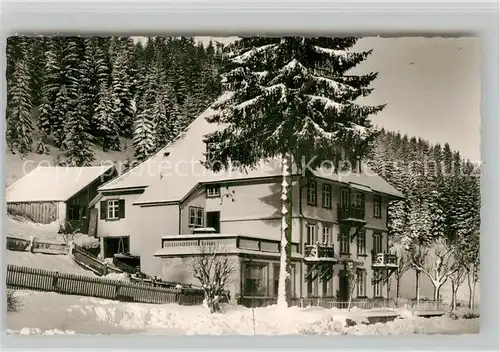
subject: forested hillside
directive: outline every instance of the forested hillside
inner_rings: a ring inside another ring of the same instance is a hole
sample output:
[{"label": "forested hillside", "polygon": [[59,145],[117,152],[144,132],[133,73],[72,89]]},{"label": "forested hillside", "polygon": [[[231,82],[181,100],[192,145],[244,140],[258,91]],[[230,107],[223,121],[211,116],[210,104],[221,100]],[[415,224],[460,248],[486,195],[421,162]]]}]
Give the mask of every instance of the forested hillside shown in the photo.
[{"label": "forested hillside", "polygon": [[447,143],[442,146],[438,144],[433,145],[423,139],[386,131],[381,129],[372,150],[369,163],[374,170],[389,182],[404,193],[405,200],[393,203],[389,209],[389,229],[393,243],[393,249],[401,258],[399,268],[395,276],[396,281],[400,280],[404,273],[411,269],[415,274],[417,283],[421,275],[430,280],[434,288],[434,298],[438,298],[442,287],[446,284],[451,283],[453,293],[465,280],[469,285],[470,300],[474,299],[475,286],[479,279],[480,186],[480,165],[463,159],[459,152],[452,150]]},{"label": "forested hillside", "polygon": [[104,152],[118,152],[130,147],[125,140],[132,139],[134,159],[141,161],[171,140],[183,129],[220,94],[220,47],[211,43],[205,46],[191,38],[177,38],[155,37],[143,42],[127,37],[9,37],[7,44],[7,76],[8,96],[6,133],[9,152],[25,156],[32,151],[42,155],[53,153],[54,149],[62,152],[62,158],[58,158],[57,163],[78,166],[89,165],[96,161],[96,147]]}]

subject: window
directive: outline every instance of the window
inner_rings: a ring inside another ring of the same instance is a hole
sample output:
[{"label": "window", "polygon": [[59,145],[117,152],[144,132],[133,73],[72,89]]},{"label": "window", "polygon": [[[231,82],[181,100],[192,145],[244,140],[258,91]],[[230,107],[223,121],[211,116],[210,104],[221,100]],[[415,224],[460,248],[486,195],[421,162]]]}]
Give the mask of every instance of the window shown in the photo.
[{"label": "window", "polygon": [[330,209],[332,206],[332,189],[331,185],[327,184],[323,184],[322,187],[322,207]]},{"label": "window", "polygon": [[332,244],[332,227],[328,225],[323,225],[322,232],[322,244],[327,246],[331,246]]},{"label": "window", "polygon": [[203,225],[204,209],[199,207],[189,207],[189,227],[202,227]]},{"label": "window", "polygon": [[373,198],[373,217],[376,218],[381,218],[381,211],[382,213],[381,204],[381,196],[379,195],[374,195]]},{"label": "window", "polygon": [[111,199],[105,200],[100,202],[100,218],[103,220],[116,220],[120,219],[125,218],[125,199]]},{"label": "window", "polygon": [[373,233],[373,250],[374,254],[382,253],[383,252],[382,239],[383,238],[382,233],[377,231]]},{"label": "window", "polygon": [[73,221],[81,220],[83,213],[84,208],[78,205],[72,205],[68,206],[68,220]]},{"label": "window", "polygon": [[355,208],[364,208],[365,204],[365,199],[364,194],[360,192],[356,192],[355,195],[355,200],[354,198],[355,205],[354,203]]},{"label": "window", "polygon": [[[274,273],[273,271],[274,290],[273,295],[276,296],[278,295],[279,281],[280,268],[280,264],[276,262],[273,266]],[[295,264],[291,264],[291,276],[290,280],[291,286],[291,295],[292,297],[296,297],[295,284]]]},{"label": "window", "polygon": [[314,205],[314,207],[317,203],[317,185],[315,181],[311,180],[309,180],[307,186],[307,201],[308,205]]},{"label": "window", "polygon": [[357,239],[357,255],[366,255],[366,232],[365,230],[361,230],[358,232]]},{"label": "window", "polygon": [[357,270],[356,276],[357,274],[356,281],[357,297],[366,297],[366,271],[364,270]]},{"label": "window", "polygon": [[329,286],[330,281],[328,280],[322,280],[322,296],[325,297],[329,295]]},{"label": "window", "polygon": [[341,207],[344,208],[345,208],[349,207],[349,191],[347,188],[343,188],[341,191]]},{"label": "window", "polygon": [[267,264],[259,263],[245,263],[244,276],[244,296],[267,296],[268,292],[267,287]]},{"label": "window", "polygon": [[378,280],[380,281],[375,282],[373,286],[374,288],[374,292],[373,296],[376,297],[382,297],[382,289],[383,285],[382,281]]},{"label": "window", "polygon": [[340,250],[340,254],[349,254],[350,252],[350,232],[349,234],[350,229],[347,227],[341,229],[339,234]]},{"label": "window", "polygon": [[220,187],[221,186],[217,185],[206,186],[206,196],[210,198],[214,197],[220,197]]},{"label": "window", "polygon": [[117,200],[109,200],[107,203],[107,218],[110,219],[117,219],[119,218],[118,214],[119,208],[119,201]]},{"label": "window", "polygon": [[317,226],[314,224],[308,224],[307,227],[307,233],[306,244],[311,245],[316,243],[317,241]]},{"label": "window", "polygon": [[[318,279],[313,279],[311,275],[307,275],[307,297],[317,297],[318,295]],[[313,270],[314,266],[312,265],[307,265],[306,268],[306,273],[310,273]]]}]

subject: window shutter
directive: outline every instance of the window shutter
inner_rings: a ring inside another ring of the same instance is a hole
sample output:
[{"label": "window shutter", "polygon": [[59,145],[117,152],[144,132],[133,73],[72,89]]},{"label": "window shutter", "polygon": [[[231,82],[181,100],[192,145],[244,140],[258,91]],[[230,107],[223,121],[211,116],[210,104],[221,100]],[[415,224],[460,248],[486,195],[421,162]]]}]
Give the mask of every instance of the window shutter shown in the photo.
[{"label": "window shutter", "polygon": [[118,216],[119,219],[125,218],[125,201],[124,199],[120,199],[119,201]]},{"label": "window shutter", "polygon": [[107,217],[107,201],[101,201],[100,204],[100,219],[101,219],[105,220]]}]

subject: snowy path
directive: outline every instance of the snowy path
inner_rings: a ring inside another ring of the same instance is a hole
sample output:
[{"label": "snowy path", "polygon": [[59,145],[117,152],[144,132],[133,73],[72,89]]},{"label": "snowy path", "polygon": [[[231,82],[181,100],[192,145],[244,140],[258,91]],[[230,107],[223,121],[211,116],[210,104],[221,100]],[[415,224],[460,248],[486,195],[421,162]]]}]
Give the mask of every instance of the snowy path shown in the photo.
[{"label": "snowy path", "polygon": [[[11,333],[44,333],[71,332],[81,334],[180,334],[184,335],[201,334],[238,334],[253,335],[252,309],[227,306],[223,314],[209,314],[202,306],[153,305],[134,303],[126,303],[76,296],[66,296],[53,293],[19,291],[15,293],[22,303],[22,309],[18,312],[7,314],[7,327]],[[271,335],[278,334],[320,334],[337,335],[341,334],[376,335],[411,334],[417,333],[440,334],[478,333],[479,329],[479,319],[467,320],[452,320],[446,317],[426,319],[418,318],[398,319],[392,323],[367,325],[361,324],[345,328],[345,319],[349,317],[354,320],[362,311],[347,312],[338,310],[289,308],[285,313],[276,311],[276,307],[255,308],[255,333]]]}]

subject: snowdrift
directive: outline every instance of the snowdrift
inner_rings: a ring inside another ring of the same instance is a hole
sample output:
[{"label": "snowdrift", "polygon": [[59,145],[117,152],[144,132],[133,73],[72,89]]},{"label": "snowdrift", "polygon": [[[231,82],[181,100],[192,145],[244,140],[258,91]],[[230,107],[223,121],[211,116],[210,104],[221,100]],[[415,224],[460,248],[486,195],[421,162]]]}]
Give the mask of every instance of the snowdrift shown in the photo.
[{"label": "snowdrift", "polygon": [[[191,335],[199,334],[224,335],[228,334],[259,335],[299,334],[312,335],[395,335],[420,333],[425,334],[455,334],[479,332],[479,319],[456,320],[446,317],[428,319],[411,317],[384,324],[364,325],[363,321],[367,311],[356,310],[348,312],[336,309],[310,308],[302,309],[295,307],[281,311],[275,306],[254,309],[255,331],[252,316],[252,309],[236,306],[225,306],[223,314],[211,314],[201,306],[157,305],[118,302],[78,296],[66,296],[53,293],[44,293],[24,291],[19,291],[14,294],[21,299],[22,306],[20,311],[6,314],[8,332],[19,334],[139,334]],[[356,322],[356,325],[346,323],[347,319]]]}]

